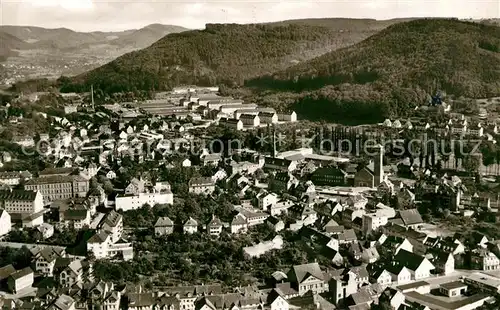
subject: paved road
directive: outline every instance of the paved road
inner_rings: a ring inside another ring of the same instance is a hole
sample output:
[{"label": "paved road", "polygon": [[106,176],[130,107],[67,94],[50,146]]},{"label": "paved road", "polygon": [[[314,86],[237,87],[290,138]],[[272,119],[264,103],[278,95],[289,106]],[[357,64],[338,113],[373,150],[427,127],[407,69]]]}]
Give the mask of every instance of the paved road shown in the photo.
[{"label": "paved road", "polygon": [[[421,279],[417,281],[414,280],[405,284],[409,284],[417,282],[422,281],[428,282],[431,286],[431,290],[437,288],[442,284],[460,280],[460,278],[476,272],[482,272],[479,270],[455,270],[455,272],[449,275],[444,275],[434,276],[429,278],[423,279]],[[401,285],[395,283],[391,285],[391,287],[395,288],[397,287]],[[499,272],[498,270],[499,274],[500,276],[500,270]]]},{"label": "paved road", "polygon": [[19,249],[23,247],[24,246],[31,250],[32,249],[37,248],[42,249],[47,247],[51,247],[56,249],[60,249],[63,250],[67,248],[63,246],[46,245],[42,244],[16,243],[18,242],[0,242],[0,247],[6,247]]}]

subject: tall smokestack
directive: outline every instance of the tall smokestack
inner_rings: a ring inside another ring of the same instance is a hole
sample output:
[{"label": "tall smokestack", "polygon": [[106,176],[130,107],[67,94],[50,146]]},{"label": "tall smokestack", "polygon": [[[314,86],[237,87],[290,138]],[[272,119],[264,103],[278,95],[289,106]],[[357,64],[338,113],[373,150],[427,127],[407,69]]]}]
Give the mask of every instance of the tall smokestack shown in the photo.
[{"label": "tall smokestack", "polygon": [[273,127],[273,158],[276,158],[277,154],[276,141],[276,134],[274,126]]},{"label": "tall smokestack", "polygon": [[91,98],[92,104],[92,108],[95,112],[94,94],[93,87],[93,85],[91,85],[91,86]]}]

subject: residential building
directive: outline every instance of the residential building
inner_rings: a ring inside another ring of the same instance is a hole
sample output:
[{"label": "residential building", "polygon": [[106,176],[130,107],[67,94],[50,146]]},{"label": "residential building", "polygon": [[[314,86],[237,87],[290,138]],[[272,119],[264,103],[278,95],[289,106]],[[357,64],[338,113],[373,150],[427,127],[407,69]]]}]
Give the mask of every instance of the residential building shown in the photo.
[{"label": "residential building", "polygon": [[431,276],[431,271],[435,269],[435,266],[426,258],[417,254],[401,249],[395,256],[394,261],[400,265],[405,267],[409,269],[412,275],[412,280],[419,280],[427,278]]},{"label": "residential building", "polygon": [[26,289],[31,288],[34,282],[34,274],[31,268],[27,267],[25,268],[17,271],[10,275],[7,280],[8,286],[9,288],[12,292],[17,294]]},{"label": "residential building", "polygon": [[392,274],[384,268],[375,268],[370,274],[370,278],[371,282],[376,283],[383,285],[388,285],[392,284]]},{"label": "residential building", "polygon": [[311,180],[315,185],[320,186],[343,186],[347,184],[347,173],[338,167],[331,166],[327,167],[319,168],[314,171],[311,176]]},{"label": "residential building", "polygon": [[246,218],[241,214],[237,214],[233,219],[231,223],[231,233],[233,234],[242,233],[246,233],[246,232],[248,229],[248,224]]},{"label": "residential building", "polygon": [[0,190],[0,207],[1,207],[10,214],[17,213],[26,214],[30,214],[37,213],[43,211],[43,198],[41,193],[36,191],[28,190]]},{"label": "residential building", "polygon": [[29,191],[35,191],[40,192],[43,196],[43,203],[47,204],[53,201],[71,198],[74,197],[86,197],[87,193],[89,190],[89,180],[77,175],[61,176],[54,175],[52,176],[35,178],[26,182],[25,189]]},{"label": "residential building", "polygon": [[260,123],[267,124],[274,124],[278,122],[278,116],[276,113],[272,112],[261,112],[258,114],[260,121]]},{"label": "residential building", "polygon": [[260,208],[265,211],[268,210],[268,206],[269,207],[276,204],[278,202],[278,198],[279,199],[277,194],[273,193],[262,192],[257,195],[258,203]]},{"label": "residential building", "polygon": [[75,310],[76,308],[76,301],[70,296],[63,294],[59,296],[58,296],[56,300],[48,307],[48,310]]},{"label": "residential building", "polygon": [[298,265],[294,265],[287,276],[289,280],[301,296],[310,291],[312,291],[315,293],[322,293],[328,291],[328,285],[325,281],[325,276],[321,270],[318,263],[312,263],[308,264]]},{"label": "residential building", "polygon": [[266,221],[271,228],[276,232],[282,231],[285,227],[285,225],[283,221],[278,218],[274,217],[275,216],[271,216],[267,218]]},{"label": "residential building", "polygon": [[207,195],[212,194],[215,190],[215,184],[211,178],[206,178],[200,177],[202,178],[194,178],[189,181],[189,192],[195,194],[203,194]]},{"label": "residential building", "polygon": [[70,227],[76,230],[80,230],[84,228],[88,228],[91,222],[91,218],[90,211],[86,209],[75,209],[71,208],[73,209],[68,209],[63,212],[60,212],[59,219],[60,224],[66,227]]},{"label": "residential building", "polygon": [[113,243],[111,238],[111,234],[105,231],[100,230],[90,238],[87,242],[87,251],[93,254],[96,259],[104,259],[114,257],[120,255],[123,260],[129,260],[133,258],[133,249],[131,243]]},{"label": "residential building", "polygon": [[495,270],[500,269],[500,261],[498,257],[493,253],[486,249],[480,249],[471,253],[471,265],[474,269],[487,270]]},{"label": "residential building", "polygon": [[197,221],[190,217],[185,223],[184,222],[183,229],[184,233],[188,234],[192,234],[197,232],[198,230],[198,225]]},{"label": "residential building", "polygon": [[403,210],[399,211],[398,217],[401,221],[402,222],[398,221],[396,223],[407,228],[415,229],[417,228],[424,223],[422,218],[420,214],[417,209],[409,209],[407,210]]},{"label": "residential building", "polygon": [[24,181],[28,180],[32,178],[32,174],[30,172],[26,171],[2,171],[4,172],[0,172],[0,184],[5,184],[10,186],[14,186],[18,185],[23,181]]},{"label": "residential building", "polygon": [[410,282],[412,279],[412,274],[410,270],[404,266],[400,264],[393,262],[393,263],[386,266],[385,268],[391,275],[391,281],[392,283],[403,284]]},{"label": "residential building", "polygon": [[98,226],[99,230],[104,231],[111,235],[111,243],[117,243],[121,239],[123,231],[123,216],[116,211],[112,210],[104,216],[104,217],[101,221]]},{"label": "residential building", "polygon": [[0,237],[1,237],[8,234],[11,230],[12,225],[11,218],[10,214],[6,211],[2,209],[0,209]]},{"label": "residential building", "polygon": [[356,281],[357,275],[350,271],[345,272],[341,269],[335,272],[332,276],[329,282],[329,289],[332,296],[335,304],[339,304],[339,303],[358,291],[358,285]]},{"label": "residential building", "polygon": [[216,236],[218,237],[222,232],[223,225],[219,218],[214,215],[213,216],[211,220],[207,225],[207,233],[211,236]]},{"label": "residential building", "polygon": [[47,239],[53,236],[54,234],[54,226],[50,224],[46,223],[44,223],[40,225],[35,228],[41,233],[42,237],[42,239]]},{"label": "residential building", "polygon": [[436,250],[430,249],[430,252],[426,256],[429,260],[435,267],[436,271],[441,274],[448,275],[452,274],[455,270],[455,261],[454,257],[452,253]]},{"label": "residential building", "polygon": [[63,264],[65,265],[59,267],[58,273],[56,278],[58,279],[60,285],[64,287],[71,287],[74,285],[83,285],[83,278],[84,270],[81,260],[75,259],[77,260],[67,261],[69,263]]},{"label": "residential building", "polygon": [[385,210],[377,210],[376,212],[364,214],[362,218],[362,229],[364,234],[368,234],[372,232],[377,230],[381,227],[386,225],[388,223],[390,216]]},{"label": "residential building", "polygon": [[46,247],[38,252],[34,257],[35,267],[36,272],[48,277],[52,277],[54,271],[56,260],[61,257],[65,257],[65,251],[62,251],[56,248],[50,247]]},{"label": "residential building", "polygon": [[172,233],[173,233],[174,228],[174,224],[172,220],[168,217],[160,217],[155,224],[154,229],[155,229],[155,233],[157,236],[160,235],[168,235]]},{"label": "residential building", "polygon": [[290,160],[281,158],[269,157],[265,157],[264,169],[267,170],[275,171],[292,172],[297,169],[297,162],[293,160]]},{"label": "residential building", "polygon": [[280,290],[274,289],[268,294],[267,298],[266,303],[269,306],[270,310],[289,310],[290,306],[288,301],[287,300],[282,294]]},{"label": "residential building", "polygon": [[217,166],[222,160],[222,156],[219,154],[208,154],[201,156],[201,160],[204,166],[210,165],[215,166]]},{"label": "residential building", "polygon": [[152,207],[158,204],[173,204],[173,194],[170,189],[167,189],[159,191],[153,190],[150,192],[146,192],[135,194],[127,194],[123,196],[117,196],[115,199],[115,206],[116,210],[121,210],[125,211],[138,209],[144,206],[144,205],[148,205]]}]

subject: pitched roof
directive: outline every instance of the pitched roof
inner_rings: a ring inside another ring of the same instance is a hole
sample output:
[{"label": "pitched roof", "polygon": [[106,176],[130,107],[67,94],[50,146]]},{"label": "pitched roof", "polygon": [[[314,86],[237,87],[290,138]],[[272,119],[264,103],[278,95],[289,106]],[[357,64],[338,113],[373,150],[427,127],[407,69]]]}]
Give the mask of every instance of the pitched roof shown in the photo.
[{"label": "pitched roof", "polygon": [[233,219],[231,223],[231,225],[242,225],[247,224],[247,220],[246,219],[243,215],[239,214],[237,214]]},{"label": "pitched roof", "polygon": [[117,212],[114,210],[113,210],[110,212],[104,217],[103,224],[105,224],[111,227],[115,227],[117,226],[122,215]]},{"label": "pitched roof", "polygon": [[54,248],[47,247],[43,249],[38,253],[45,261],[50,262],[54,261],[59,257],[60,257],[59,253],[58,253],[52,249]]},{"label": "pitched roof", "polygon": [[88,210],[74,209],[71,209],[64,211],[64,219],[67,220],[82,220],[88,217],[89,216],[89,212]]},{"label": "pitched roof", "polygon": [[155,227],[162,227],[173,226],[174,224],[172,220],[168,217],[159,217],[156,223],[155,222]]},{"label": "pitched roof", "polygon": [[216,227],[214,226],[218,227],[223,226],[222,222],[221,221],[218,217],[215,216],[214,215],[208,225],[210,227]]},{"label": "pitched roof", "polygon": [[5,201],[34,201],[36,197],[37,193],[38,192],[26,190],[0,190],[0,200]]},{"label": "pitched roof", "polygon": [[11,277],[15,280],[19,279],[25,276],[33,273],[33,271],[30,267],[26,267],[11,274],[10,277]]},{"label": "pitched roof", "polygon": [[5,266],[4,266],[0,268],[0,280],[6,279],[7,278],[12,274],[16,272],[16,269],[10,264]]},{"label": "pitched roof", "polygon": [[421,216],[417,209],[410,209],[408,210],[402,210],[399,212],[402,220],[405,225],[412,225],[424,223]]},{"label": "pitched roof", "polygon": [[197,221],[190,217],[185,223],[184,226],[198,226],[198,225]]},{"label": "pitched roof", "polygon": [[212,178],[208,177],[201,177],[199,178],[194,178],[190,179],[189,184],[189,186],[201,186],[214,185]]},{"label": "pitched roof", "polygon": [[87,243],[102,243],[106,241],[109,236],[109,234],[103,231],[101,231],[95,234],[89,239],[88,239]]},{"label": "pitched roof", "polygon": [[413,271],[415,271],[422,263],[426,258],[424,257],[411,252],[409,252],[403,249],[400,249],[396,255],[394,259],[394,261],[398,262],[400,265],[404,266]]},{"label": "pitched roof", "polygon": [[357,240],[357,237],[354,230],[352,229],[347,229],[349,230],[345,230],[338,236],[339,240],[346,241],[353,241]]},{"label": "pitched roof", "polygon": [[301,283],[304,280],[310,275],[313,276],[318,279],[323,280],[324,276],[320,268],[318,263],[308,263],[310,264],[295,265],[292,269],[289,278],[292,282],[294,279],[297,283]]}]

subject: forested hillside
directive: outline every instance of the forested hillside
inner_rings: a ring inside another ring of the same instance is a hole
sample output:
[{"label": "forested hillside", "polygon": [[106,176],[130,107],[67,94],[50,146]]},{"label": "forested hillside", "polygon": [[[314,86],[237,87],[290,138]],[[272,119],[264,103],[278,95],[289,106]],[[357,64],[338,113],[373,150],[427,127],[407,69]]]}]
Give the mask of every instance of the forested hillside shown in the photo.
[{"label": "forested hillside", "polygon": [[218,84],[238,85],[243,83],[245,79],[277,71],[291,65],[296,60],[309,59],[317,55],[315,51],[335,44],[335,39],[328,28],[300,25],[279,26],[263,25],[236,25],[208,24],[205,30],[197,30],[168,35],[151,46],[140,51],[129,53],[102,67],[77,77],[75,81],[78,86],[92,84],[106,92],[114,92],[138,89],[163,89],[181,84],[213,85]]},{"label": "forested hillside", "polygon": [[260,91],[293,92],[295,107],[308,118],[336,120],[340,117],[371,115],[378,120],[385,117],[406,115],[415,105],[424,103],[429,93],[434,91],[438,88],[451,95],[480,98],[500,95],[500,28],[482,24],[440,19],[412,21],[393,25],[362,42],[350,47],[333,52],[292,67],[284,71],[249,81],[247,85]]}]

